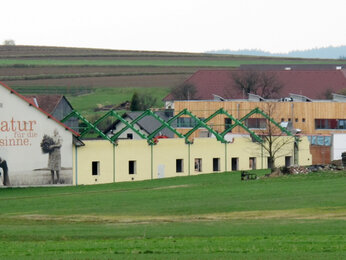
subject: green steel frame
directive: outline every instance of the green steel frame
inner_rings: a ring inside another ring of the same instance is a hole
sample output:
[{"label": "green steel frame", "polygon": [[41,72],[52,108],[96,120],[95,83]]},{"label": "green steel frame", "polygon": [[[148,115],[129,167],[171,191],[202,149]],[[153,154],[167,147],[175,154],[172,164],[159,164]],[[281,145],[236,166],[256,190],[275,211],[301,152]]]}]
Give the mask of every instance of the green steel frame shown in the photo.
[{"label": "green steel frame", "polygon": [[[80,134],[80,138],[83,138],[86,134],[92,130],[93,130],[103,138],[113,143],[113,141],[106,135],[100,130],[98,129],[96,125],[91,123],[84,117],[79,113],[76,111],[72,111],[72,112],[61,120],[62,124],[63,123],[72,117],[76,117],[82,121],[87,125],[86,129]],[[99,118],[98,123],[99,123],[104,119]]]},{"label": "green steel frame", "polygon": [[[284,128],[264,112],[258,108],[256,108],[240,119],[237,119],[222,108],[213,113],[207,118],[203,120],[192,114],[189,110],[185,109],[181,111],[166,122],[150,110],[146,110],[135,119],[130,122],[124,119],[123,116],[112,110],[108,112],[97,120],[92,124],[78,112],[74,111],[61,120],[62,123],[73,117],[77,117],[88,126],[81,132],[80,137],[83,138],[88,133],[93,130],[102,138],[111,142],[114,144],[121,134],[130,129],[143,139],[147,140],[148,144],[153,145],[155,144],[154,139],[157,134],[165,128],[169,129],[180,138],[184,138],[186,143],[191,144],[189,137],[201,127],[206,129],[215,136],[217,140],[223,143],[228,143],[225,139],[225,135],[237,126],[241,127],[247,131],[257,142],[263,142],[262,138],[253,131],[248,128],[244,123],[245,120],[255,114],[259,114],[266,118],[284,133],[290,136],[293,136],[291,132]],[[111,137],[109,137],[96,127],[98,124],[110,116],[115,118],[122,122],[125,126]],[[135,124],[147,116],[151,116],[152,117],[161,123],[161,126],[148,135],[135,128]],[[184,135],[178,132],[172,125],[180,116],[189,116],[195,120],[196,124],[193,128]],[[219,115],[224,115],[232,120],[233,124],[231,125],[220,134],[207,124],[209,121]],[[296,142],[298,140],[295,135]]]}]

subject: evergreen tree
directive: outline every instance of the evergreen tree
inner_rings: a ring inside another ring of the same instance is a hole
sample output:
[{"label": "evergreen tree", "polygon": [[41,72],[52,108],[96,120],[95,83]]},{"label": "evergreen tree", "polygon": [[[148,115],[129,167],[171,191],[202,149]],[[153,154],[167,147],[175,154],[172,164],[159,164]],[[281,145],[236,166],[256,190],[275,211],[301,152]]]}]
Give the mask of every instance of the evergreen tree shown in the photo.
[{"label": "evergreen tree", "polygon": [[140,102],[139,97],[137,92],[135,92],[132,97],[131,101],[130,110],[133,111],[139,111],[140,109]]}]

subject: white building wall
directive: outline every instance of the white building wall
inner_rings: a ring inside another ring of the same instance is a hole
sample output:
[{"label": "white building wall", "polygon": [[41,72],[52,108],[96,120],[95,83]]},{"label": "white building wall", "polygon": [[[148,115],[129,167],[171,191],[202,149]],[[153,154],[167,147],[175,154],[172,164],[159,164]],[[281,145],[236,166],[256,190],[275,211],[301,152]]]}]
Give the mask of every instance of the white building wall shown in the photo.
[{"label": "white building wall", "polygon": [[332,135],[331,160],[339,160],[343,158],[341,156],[343,152],[346,152],[346,134],[334,134]]},{"label": "white building wall", "polygon": [[40,145],[44,134],[51,136],[56,128],[62,140],[61,155],[61,183],[72,183],[72,133],[68,131],[61,125],[28,103],[6,88],[0,85],[0,157],[7,161],[9,172],[9,176],[11,185],[32,185],[49,184],[51,180],[51,174],[48,168],[48,154],[43,154]]},{"label": "white building wall", "polygon": [[[130,134],[132,134],[133,138],[131,139],[138,140],[142,140],[142,138],[136,133],[131,129],[130,128],[125,131],[119,136],[119,139],[128,139],[127,135]],[[119,131],[125,127],[127,126],[124,123],[120,122],[117,125],[116,130],[113,132],[117,132]],[[134,128],[138,130],[142,133],[146,135],[148,134],[144,132],[146,131],[141,130],[139,126],[136,124],[135,123]],[[124,119],[129,122],[129,123],[133,121],[127,117]],[[111,137],[114,135],[108,132],[108,136]]]}]

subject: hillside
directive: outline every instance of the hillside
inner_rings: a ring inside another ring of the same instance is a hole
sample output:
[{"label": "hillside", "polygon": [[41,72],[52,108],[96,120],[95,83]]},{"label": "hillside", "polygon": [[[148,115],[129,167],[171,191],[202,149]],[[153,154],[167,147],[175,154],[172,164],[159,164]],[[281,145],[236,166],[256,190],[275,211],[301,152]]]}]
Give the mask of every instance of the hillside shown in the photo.
[{"label": "hillside", "polygon": [[346,228],[345,224],[346,212],[345,188],[346,183],[345,172],[323,172],[275,178],[265,178],[253,181],[241,181],[239,172],[231,172],[137,182],[75,187],[53,187],[0,189],[1,224],[0,249],[0,259],[134,259],[305,259],[344,259],[346,250]]},{"label": "hillside", "polygon": [[[171,88],[183,82],[198,70],[211,68],[216,69],[232,69],[244,64],[305,64],[334,63],[334,60],[311,60],[291,58],[279,58],[193,53],[154,52],[76,48],[49,47],[39,46],[0,46],[0,80],[11,87],[23,94],[58,93],[67,95],[76,109],[86,113],[92,113],[93,109],[100,105],[115,105],[130,99],[134,91],[153,93],[159,92],[157,107],[162,105],[160,101],[169,92]],[[87,105],[85,108],[84,95],[89,94]],[[101,96],[107,96],[108,100],[102,100]],[[116,96],[122,96],[121,100]],[[94,99],[89,97],[95,95]],[[112,101],[113,97],[117,101]],[[78,104],[83,104],[81,108]]]},{"label": "hillside", "polygon": [[148,52],[74,48],[22,46],[0,46],[0,80],[13,87],[21,88],[33,86],[58,87],[89,87],[93,88],[104,87],[160,87],[169,88],[180,83],[198,70],[204,68],[235,68],[242,64],[278,64],[283,63],[287,64],[296,63],[329,63],[330,61],[259,57],[192,53]]},{"label": "hillside", "polygon": [[257,56],[280,57],[292,57],[310,59],[333,59],[338,60],[343,63],[345,63],[346,55],[346,46],[331,47],[316,48],[305,50],[299,50],[291,51],[287,53],[274,53],[260,50],[256,49],[230,50],[227,49],[223,50],[217,50],[208,52],[206,53],[237,55],[250,55]]}]

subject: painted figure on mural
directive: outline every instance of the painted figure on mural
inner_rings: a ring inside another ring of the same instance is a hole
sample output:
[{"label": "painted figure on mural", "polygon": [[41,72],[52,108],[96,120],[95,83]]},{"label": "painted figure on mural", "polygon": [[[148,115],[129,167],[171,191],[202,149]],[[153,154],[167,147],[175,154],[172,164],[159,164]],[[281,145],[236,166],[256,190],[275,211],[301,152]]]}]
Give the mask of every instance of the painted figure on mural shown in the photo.
[{"label": "painted figure on mural", "polygon": [[[62,145],[62,140],[56,128],[54,131],[54,134],[52,138],[53,140],[53,144],[49,146],[50,149],[48,163],[48,167],[51,171],[52,181],[53,184],[61,182],[60,181],[59,175],[61,168],[61,156],[60,149]],[[54,173],[56,173],[57,179],[58,180],[54,181]]]},{"label": "painted figure on mural", "polygon": [[3,170],[3,185],[5,186],[9,186],[10,184],[8,173],[8,168],[6,160],[3,160],[0,156],[0,168],[4,169]]},{"label": "painted figure on mural", "polygon": [[[57,129],[55,129],[54,132],[53,136],[44,135],[43,139],[41,143],[42,152],[44,153],[48,153],[49,157],[48,158],[48,168],[51,172],[51,178],[52,184],[55,184],[60,182],[60,178],[61,162],[61,156],[60,149],[62,145],[62,139],[59,134]],[[55,173],[57,178],[55,181]]]}]

